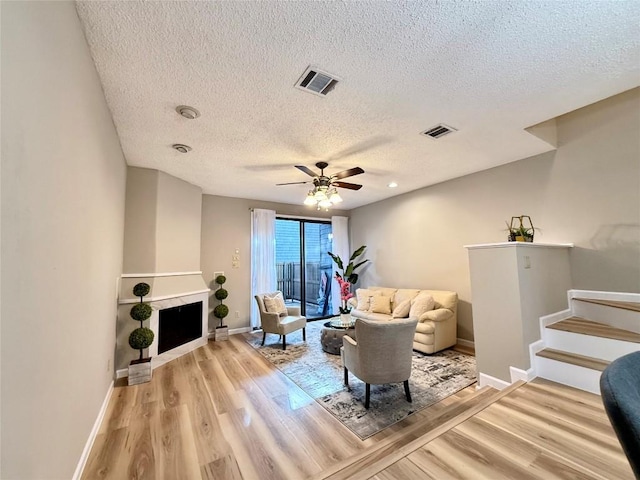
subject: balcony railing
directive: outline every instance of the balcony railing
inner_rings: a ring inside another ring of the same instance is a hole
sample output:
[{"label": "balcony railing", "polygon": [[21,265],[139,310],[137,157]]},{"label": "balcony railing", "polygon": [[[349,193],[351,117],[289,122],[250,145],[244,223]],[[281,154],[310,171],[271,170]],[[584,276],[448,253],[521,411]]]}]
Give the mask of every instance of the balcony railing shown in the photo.
[{"label": "balcony railing", "polygon": [[[278,290],[282,291],[286,301],[302,302],[301,293],[300,262],[281,262],[276,264]],[[330,282],[331,269],[321,268],[320,262],[310,262],[305,264],[306,282],[305,281],[306,297],[306,304],[317,308],[320,304],[324,305],[323,300],[324,293],[321,288],[324,274],[326,284]],[[330,300],[327,300],[329,308],[325,309],[324,314],[330,314]],[[318,312],[320,316],[323,312]]]}]

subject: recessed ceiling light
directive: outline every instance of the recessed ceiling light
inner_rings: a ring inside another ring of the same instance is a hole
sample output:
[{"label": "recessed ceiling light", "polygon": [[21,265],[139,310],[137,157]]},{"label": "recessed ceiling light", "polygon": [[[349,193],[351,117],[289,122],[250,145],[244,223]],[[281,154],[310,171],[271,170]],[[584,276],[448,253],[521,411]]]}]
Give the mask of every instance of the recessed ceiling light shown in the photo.
[{"label": "recessed ceiling light", "polygon": [[395,188],[399,185],[395,182],[392,182],[388,184],[388,187],[391,188]]},{"label": "recessed ceiling light", "polygon": [[181,106],[176,107],[176,111],[182,116],[188,119],[194,119],[199,117],[200,116],[200,112],[196,109],[193,107],[188,106],[184,105],[179,105]]},{"label": "recessed ceiling light", "polygon": [[189,146],[182,144],[175,144],[171,147],[181,153],[187,153],[193,149]]}]

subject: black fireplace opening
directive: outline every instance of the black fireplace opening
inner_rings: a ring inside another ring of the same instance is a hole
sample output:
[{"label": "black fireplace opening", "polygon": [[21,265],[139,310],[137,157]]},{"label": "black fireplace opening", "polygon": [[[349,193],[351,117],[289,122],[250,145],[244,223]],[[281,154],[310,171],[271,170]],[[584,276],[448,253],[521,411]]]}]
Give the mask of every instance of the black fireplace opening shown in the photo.
[{"label": "black fireplace opening", "polygon": [[202,337],[202,319],[203,301],[165,309],[159,311],[159,329],[158,354],[161,354],[172,349],[189,342]]}]

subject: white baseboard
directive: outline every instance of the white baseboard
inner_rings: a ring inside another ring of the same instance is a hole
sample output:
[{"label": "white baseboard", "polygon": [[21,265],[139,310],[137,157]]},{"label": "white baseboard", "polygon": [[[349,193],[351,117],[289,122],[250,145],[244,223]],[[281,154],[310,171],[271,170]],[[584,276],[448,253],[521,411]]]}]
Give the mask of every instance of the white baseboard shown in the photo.
[{"label": "white baseboard", "polygon": [[[228,332],[229,335],[234,335],[243,333],[247,333],[252,331],[252,327],[240,327],[242,328],[229,329]],[[210,339],[214,339],[215,335],[215,331],[211,331],[210,333],[209,331],[208,338]]]},{"label": "white baseboard", "polygon": [[479,388],[482,388],[486,386],[490,386],[499,390],[501,390],[511,385],[510,383],[494,377],[488,375],[480,372],[479,375]]},{"label": "white baseboard", "polygon": [[510,369],[511,384],[521,380],[527,382],[531,381],[535,377],[534,368],[529,368],[528,370],[524,370],[511,366]]},{"label": "white baseboard", "polygon": [[112,381],[109,386],[104,400],[84,448],[73,476],[71,480],[80,480],[88,459],[90,452],[103,420],[112,394],[114,389],[114,382]]},{"label": "white baseboard", "polygon": [[128,368],[124,368],[126,369],[122,369],[116,370],[116,379],[124,378],[128,377]]},{"label": "white baseboard", "polygon": [[457,338],[457,344],[461,346],[475,349],[475,345],[473,341],[465,340],[466,339]]},{"label": "white baseboard", "polygon": [[249,327],[242,327],[240,328],[230,329],[229,331],[229,335],[233,335],[238,334],[251,332],[253,328]]}]

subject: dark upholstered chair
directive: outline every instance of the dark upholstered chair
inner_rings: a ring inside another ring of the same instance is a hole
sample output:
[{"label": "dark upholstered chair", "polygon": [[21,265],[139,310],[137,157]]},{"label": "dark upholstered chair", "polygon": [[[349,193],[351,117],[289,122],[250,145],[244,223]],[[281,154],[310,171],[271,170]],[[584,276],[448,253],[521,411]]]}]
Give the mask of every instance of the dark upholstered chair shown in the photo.
[{"label": "dark upholstered chair", "polygon": [[635,475],[636,479],[640,479],[640,350],[619,358],[612,362],[604,371],[600,379],[600,388],[606,412],[631,466]]},{"label": "dark upholstered chair", "polygon": [[357,318],[355,325],[355,334],[357,341],[346,335],[343,338],[343,346],[341,350],[342,361],[344,368],[344,384],[348,386],[348,372],[352,373],[365,383],[365,408],[369,409],[370,397],[370,384],[404,383],[406,397],[408,402],[412,402],[410,393],[408,380],[411,374],[413,346],[413,339],[418,319],[399,319],[388,321],[376,321]]}]

